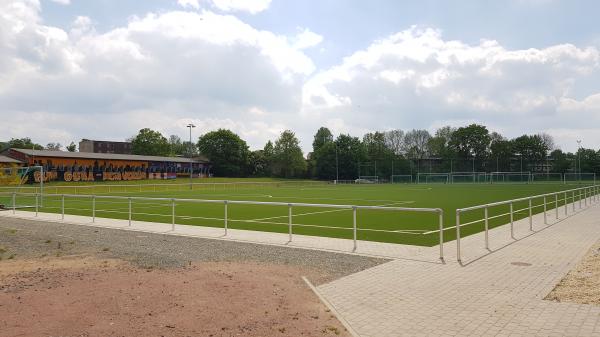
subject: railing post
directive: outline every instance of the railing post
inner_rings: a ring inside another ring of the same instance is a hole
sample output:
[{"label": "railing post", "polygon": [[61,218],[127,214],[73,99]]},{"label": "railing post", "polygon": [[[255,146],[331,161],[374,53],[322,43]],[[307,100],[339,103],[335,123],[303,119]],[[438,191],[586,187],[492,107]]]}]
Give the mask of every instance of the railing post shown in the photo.
[{"label": "railing post", "polygon": [[176,230],[175,229],[175,200],[173,197],[172,202],[172,231]]},{"label": "railing post", "polygon": [[462,265],[461,256],[460,236],[460,211],[458,208],[456,211],[456,235],[457,255],[457,259],[458,263]]},{"label": "railing post", "polygon": [[444,262],[444,253],[443,249],[444,241],[444,233],[443,214],[443,210],[439,208],[438,212],[439,216],[439,238],[440,242],[439,246],[440,250],[440,259],[443,264]]},{"label": "railing post", "polygon": [[559,210],[558,197],[558,193],[556,193],[555,196],[555,213],[556,219],[559,219]]},{"label": "railing post", "polygon": [[489,217],[488,208],[487,205],[484,209],[484,214],[485,222],[484,220],[485,230],[485,247],[488,251],[489,249]]},{"label": "railing post", "polygon": [[12,207],[13,215],[16,214],[16,192],[13,192],[12,197]]},{"label": "railing post", "polygon": [[38,207],[39,209],[38,200],[38,196],[39,196],[36,192],[35,199],[35,216],[38,217]]},{"label": "railing post", "polygon": [[546,226],[547,222],[547,198],[545,195],[543,198],[543,205],[544,219],[544,223]]},{"label": "railing post", "polygon": [[61,203],[61,220],[64,220],[65,214],[65,197],[63,193],[61,200],[62,200]]},{"label": "railing post", "polygon": [[95,222],[96,214],[96,197],[94,194],[92,197],[92,220],[93,224]]},{"label": "railing post", "polygon": [[510,226],[511,238],[514,239],[515,239],[514,232],[514,217],[513,204],[514,203],[510,202]]},{"label": "railing post", "polygon": [[353,251],[356,251],[357,247],[357,207],[355,206],[353,206]]},{"label": "railing post", "polygon": [[568,196],[566,191],[564,194],[564,198],[565,202],[564,209],[565,216],[569,215],[568,214]]},{"label": "railing post", "polygon": [[226,236],[228,233],[228,202],[226,199],[224,202],[224,235]]},{"label": "railing post", "polygon": [[292,216],[292,203],[288,204],[288,229],[289,241],[287,242],[292,242],[293,229]]},{"label": "railing post", "polygon": [[573,210],[574,213],[576,209],[575,208],[576,201],[575,200],[575,192],[573,189],[572,194],[572,196],[573,202],[572,204]]},{"label": "railing post", "polygon": [[579,209],[582,209],[582,193],[581,188],[578,192],[579,204]]},{"label": "railing post", "polygon": [[128,226],[131,226],[132,210],[132,199],[130,198],[128,198]]},{"label": "railing post", "polygon": [[529,225],[530,231],[533,231],[532,213],[532,198],[529,198],[528,203],[529,221]]}]

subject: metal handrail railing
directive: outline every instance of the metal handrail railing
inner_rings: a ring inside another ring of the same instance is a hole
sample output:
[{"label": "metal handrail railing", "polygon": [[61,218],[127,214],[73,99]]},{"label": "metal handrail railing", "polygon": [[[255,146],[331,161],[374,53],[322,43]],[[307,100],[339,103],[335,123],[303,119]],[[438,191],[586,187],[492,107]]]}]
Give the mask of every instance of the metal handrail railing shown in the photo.
[{"label": "metal handrail railing", "polygon": [[[579,201],[579,208],[583,208],[582,199],[588,207],[588,198],[590,204],[600,201],[600,185],[594,185],[571,189],[508,200],[456,209],[456,216],[456,233],[457,257],[458,262],[462,264],[461,249],[461,236],[460,229],[465,226],[477,223],[484,222],[484,227],[485,249],[489,249],[489,220],[503,216],[510,215],[510,226],[511,238],[515,240],[514,233],[514,214],[519,211],[528,210],[529,226],[530,231],[533,231],[533,209],[543,206],[544,224],[547,224],[547,217],[548,205],[554,203],[554,206],[556,219],[559,219],[559,201],[564,201],[564,215],[568,216],[568,207],[569,199],[572,199],[572,209],[574,213],[576,201]],[[484,209],[484,218],[466,223],[461,224],[461,213]],[[490,217],[489,210],[492,207],[502,206],[509,205],[509,212]],[[514,211],[514,203],[528,201],[528,207]],[[543,204],[534,206],[532,204],[533,199],[543,199]],[[548,202],[548,197],[554,197],[554,202]],[[446,227],[447,230],[453,227]],[[559,199],[559,195],[564,198]],[[568,197],[571,193],[571,198]]]},{"label": "metal handrail railing", "polygon": [[[53,197],[57,197],[61,199],[61,220],[65,219],[65,198],[87,198],[92,200],[92,222],[95,222],[96,216],[96,200],[101,199],[125,200],[128,204],[128,223],[131,227],[132,219],[132,201],[166,201],[171,203],[171,229],[175,231],[175,207],[176,203],[199,203],[224,204],[224,227],[225,235],[227,235],[229,218],[228,215],[228,205],[243,205],[282,206],[288,207],[288,228],[289,242],[292,242],[293,226],[292,218],[293,216],[293,207],[305,207],[324,208],[347,209],[352,210],[353,214],[353,223],[352,227],[353,235],[353,251],[357,250],[357,231],[359,230],[357,222],[357,210],[373,210],[407,212],[433,213],[438,215],[439,249],[439,256],[441,261],[444,262],[444,238],[443,217],[444,213],[441,208],[417,208],[390,206],[378,206],[334,204],[299,203],[281,202],[259,201],[231,200],[194,199],[172,198],[163,198],[124,196],[94,195],[88,194],[44,194],[43,196],[38,193],[6,192],[0,192],[0,194],[12,194],[12,210],[14,215],[16,212],[16,198],[18,195],[23,196],[35,196],[35,212],[37,217],[39,209],[38,201],[41,197],[46,198]],[[397,231],[377,230],[382,232],[397,233]],[[328,226],[309,225],[315,227],[326,227]]]}]

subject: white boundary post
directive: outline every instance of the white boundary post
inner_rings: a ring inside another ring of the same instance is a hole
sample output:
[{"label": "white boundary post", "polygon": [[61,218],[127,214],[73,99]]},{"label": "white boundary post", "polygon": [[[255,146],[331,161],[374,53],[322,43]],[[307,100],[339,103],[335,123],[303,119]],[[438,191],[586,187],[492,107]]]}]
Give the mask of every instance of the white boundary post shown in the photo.
[{"label": "white boundary post", "polygon": [[511,238],[514,239],[515,239],[514,232],[514,217],[513,206],[513,202],[510,202],[510,226]]},{"label": "white boundary post", "polygon": [[61,205],[61,220],[63,220],[64,222],[65,212],[65,197],[63,193],[61,200],[62,200]]},{"label": "white boundary post", "polygon": [[529,225],[530,231],[533,231],[532,211],[532,198],[529,198],[528,202],[529,220]]},{"label": "white boundary post", "polygon": [[95,222],[96,214],[96,197],[94,194],[92,197],[92,220],[93,224]]},{"label": "white boundary post", "polygon": [[443,214],[443,210],[439,208],[439,238],[440,242],[439,246],[440,250],[440,259],[444,264],[444,250],[443,252],[444,241]]},{"label": "white boundary post", "polygon": [[132,199],[130,198],[128,198],[128,226],[131,227],[132,209]]},{"label": "white boundary post", "polygon": [[558,193],[555,193],[555,213],[556,219],[559,219],[559,210],[558,197]]},{"label": "white boundary post", "polygon": [[485,247],[488,251],[489,249],[489,218],[488,207],[485,207],[484,210],[484,215],[485,221],[484,219],[485,231]]},{"label": "white boundary post", "polygon": [[356,251],[357,247],[357,207],[355,206],[353,206],[353,252]]},{"label": "white boundary post", "polygon": [[543,204],[544,220],[544,224],[547,224],[547,198],[545,195],[543,198]]},{"label": "white boundary post", "polygon": [[176,230],[175,229],[175,199],[172,199],[172,231]]},{"label": "white boundary post", "polygon": [[38,200],[38,194],[36,194],[35,197],[35,216],[38,217],[38,207],[39,209]]},{"label": "white boundary post", "polygon": [[576,202],[575,195],[575,191],[572,191],[572,195],[573,203],[572,202],[573,212],[577,211],[576,210],[575,208],[576,206],[575,207]]},{"label": "white boundary post", "polygon": [[226,199],[224,202],[224,235],[227,236],[228,232],[228,202]]},{"label": "white boundary post", "polygon": [[287,242],[292,242],[293,229],[292,216],[292,203],[288,204],[288,231],[289,241]]},{"label": "white boundary post", "polygon": [[456,235],[457,255],[457,259],[458,263],[462,265],[461,256],[460,236],[460,210],[457,209],[456,212]]}]

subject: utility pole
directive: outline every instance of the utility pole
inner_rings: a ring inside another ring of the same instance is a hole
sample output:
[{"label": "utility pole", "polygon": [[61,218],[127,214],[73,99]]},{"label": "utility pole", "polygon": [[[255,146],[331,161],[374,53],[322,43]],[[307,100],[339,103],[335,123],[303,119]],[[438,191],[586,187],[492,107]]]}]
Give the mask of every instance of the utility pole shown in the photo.
[{"label": "utility pole", "polygon": [[194,124],[190,123],[186,126],[189,128],[189,142],[190,142],[189,146],[190,166],[190,190],[194,189],[193,188],[193,157],[192,138],[192,129],[196,127]]},{"label": "utility pole", "polygon": [[[580,160],[581,140],[577,140],[578,146],[577,156],[577,160],[576,167],[577,165],[579,166],[578,175],[578,180],[581,181],[581,160]],[[577,173],[577,170],[576,171]]]}]

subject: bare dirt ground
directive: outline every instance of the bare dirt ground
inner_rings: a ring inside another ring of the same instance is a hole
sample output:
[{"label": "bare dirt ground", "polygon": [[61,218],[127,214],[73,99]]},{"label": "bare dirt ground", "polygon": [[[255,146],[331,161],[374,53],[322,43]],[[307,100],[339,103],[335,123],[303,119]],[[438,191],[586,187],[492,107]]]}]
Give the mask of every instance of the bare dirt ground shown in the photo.
[{"label": "bare dirt ground", "polygon": [[[306,336],[350,336],[344,327],[317,297],[300,277],[305,276],[316,283],[323,282],[381,263],[385,260],[338,254],[226,242],[203,241],[198,239],[145,234],[139,239],[140,233],[48,223],[30,223],[26,221],[0,219],[0,336],[7,336]],[[133,239],[142,240],[146,244],[142,249]],[[225,249],[219,250],[219,244],[226,245]]]},{"label": "bare dirt ground", "polygon": [[591,304],[600,305],[600,240],[590,249],[586,255],[561,281],[545,299],[561,302],[571,302],[583,304]]}]

